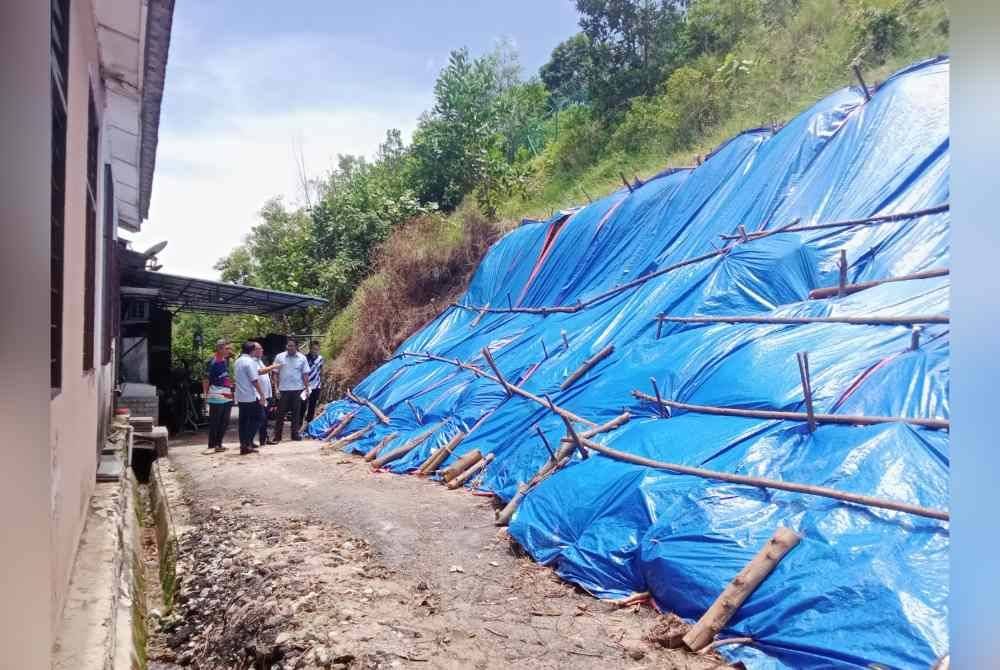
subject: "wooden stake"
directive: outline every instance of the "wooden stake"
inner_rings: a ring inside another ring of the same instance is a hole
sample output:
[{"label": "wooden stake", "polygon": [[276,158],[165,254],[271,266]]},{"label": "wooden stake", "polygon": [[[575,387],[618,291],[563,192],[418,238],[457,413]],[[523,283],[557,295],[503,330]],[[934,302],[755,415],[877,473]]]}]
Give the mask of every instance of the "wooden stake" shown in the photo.
[{"label": "wooden stake", "polygon": [[564,390],[570,386],[584,375],[599,362],[610,355],[614,352],[614,345],[610,344],[588,359],[560,385],[560,390]]},{"label": "wooden stake", "polygon": [[388,425],[391,421],[386,414],[374,403],[370,399],[354,395],[351,391],[348,391],[348,395],[354,402],[366,406],[376,417],[381,423]]},{"label": "wooden stake", "polygon": [[[773,410],[751,409],[702,405],[687,403],[664,399],[660,401],[665,407],[698,413],[786,421],[808,421],[807,413]],[[818,424],[862,425],[872,425],[899,422],[926,428],[950,430],[950,421],[945,419],[880,416],[869,416],[816,413],[813,417]],[[657,402],[656,398],[635,389],[631,394],[637,398],[651,402]]]},{"label": "wooden stake", "polygon": [[[610,432],[620,427],[629,421],[631,417],[629,412],[625,411],[611,420],[603,424],[587,430],[580,434],[581,437],[588,438],[603,433]],[[567,443],[572,442],[571,438],[567,437],[561,438],[561,442]]]},{"label": "wooden stake", "polygon": [[655,339],[660,339],[664,320],[659,318],[657,320],[656,335]]},{"label": "wooden stake", "polygon": [[447,488],[454,490],[462,486],[471,479],[479,472],[483,470],[489,463],[493,461],[494,457],[494,453],[489,453],[482,459],[478,461],[471,466],[464,472],[456,477],[447,482]]},{"label": "wooden stake", "polygon": [[582,458],[586,459],[590,457],[587,450],[584,446],[571,421],[566,417],[560,414],[551,398],[547,394],[544,397],[552,411],[561,417],[564,422],[567,432],[567,434],[575,448],[579,450]]},{"label": "wooden stake", "polygon": [[509,292],[506,294],[507,306],[508,304],[508,309],[513,309],[512,301],[511,299],[511,295]]},{"label": "wooden stake", "polygon": [[910,350],[915,351],[919,350],[920,344],[920,340],[922,332],[922,327],[917,326],[912,329],[911,334]]},{"label": "wooden stake", "polygon": [[467,434],[460,430],[444,447],[433,452],[418,469],[417,473],[421,475],[431,475],[438,467],[454,450]]},{"label": "wooden stake", "polygon": [[487,362],[493,371],[500,383],[507,393],[508,397],[513,394],[508,383],[499,370],[488,347],[484,347],[482,352]]},{"label": "wooden stake", "polygon": [[416,421],[418,425],[423,425],[423,418],[417,407],[408,399],[405,402],[413,414]]},{"label": "wooden stake", "polygon": [[[887,283],[923,279],[950,275],[950,270],[946,268],[941,268],[894,277],[850,284],[843,287],[843,294],[848,295]],[[814,289],[807,296],[811,299],[823,299],[839,295],[841,291],[841,286]]]},{"label": "wooden stake", "polygon": [[341,418],[338,423],[329,429],[328,432],[323,435],[321,439],[328,440],[335,438],[357,415],[357,411],[352,411]]},{"label": "wooden stake", "polygon": [[569,344],[567,334],[565,330],[561,330],[561,336],[564,346],[564,348],[567,352],[569,349]]},{"label": "wooden stake", "polygon": [[863,78],[859,65],[855,62],[852,66],[853,71],[856,77],[863,92],[866,102],[871,100],[871,95],[867,86]]},{"label": "wooden stake", "polygon": [[495,524],[498,526],[507,526],[512,518],[514,513],[528,491],[528,486],[523,483],[519,483],[515,494],[505,506],[496,513]]},{"label": "wooden stake", "polygon": [[441,422],[428,429],[402,446],[383,456],[372,461],[372,469],[378,469],[393,461],[398,459],[407,454],[426,440],[444,424]]},{"label": "wooden stake", "polygon": [[544,433],[537,424],[533,428],[541,439],[552,460],[555,461],[555,454],[550,445]]},{"label": "wooden stake", "polygon": [[800,537],[793,531],[784,527],[779,527],[770,540],[735,578],[730,583],[694,626],[682,637],[685,644],[691,651],[698,651],[710,643],[722,629],[743,603],[768,576],[784,556],[799,543]]},{"label": "wooden stake", "polygon": [[738,231],[741,237],[743,242],[749,242],[748,234],[744,225],[740,224],[738,227]]},{"label": "wooden stake", "polygon": [[477,315],[474,319],[470,324],[470,328],[477,326],[485,314],[489,311],[490,303],[488,303],[479,310]]},{"label": "wooden stake", "polygon": [[838,294],[837,292],[838,297],[843,297],[846,293],[847,277],[848,265],[847,261],[846,250],[842,249],[840,251],[838,266],[839,271]]},{"label": "wooden stake", "polygon": [[543,350],[544,360],[547,360],[549,356],[548,353],[547,348],[545,344],[544,339],[540,339],[540,343],[542,347]]},{"label": "wooden stake", "polygon": [[[657,403],[657,411],[660,416],[664,416],[664,412],[662,398],[655,377],[651,377],[650,381],[652,385]],[[669,416],[669,409],[667,413]]]},{"label": "wooden stake", "polygon": [[469,467],[483,458],[479,449],[473,449],[461,457],[450,466],[441,471],[442,478],[446,483],[463,472]]},{"label": "wooden stake", "polygon": [[378,453],[387,445],[399,435],[396,431],[384,437],[364,455],[364,460],[369,462],[375,459]]},{"label": "wooden stake", "polygon": [[633,188],[626,178],[623,173],[620,173],[620,175],[622,182],[628,190],[630,194],[631,193],[633,192]]},{"label": "wooden stake", "polygon": [[330,444],[327,448],[334,449],[340,449],[364,437],[375,425],[374,421],[361,429],[350,434]]},{"label": "wooden stake", "polygon": [[809,369],[808,364],[808,357],[806,352],[798,352],[797,357],[801,381],[807,412],[807,422],[810,434],[816,431],[816,422],[814,412]]}]

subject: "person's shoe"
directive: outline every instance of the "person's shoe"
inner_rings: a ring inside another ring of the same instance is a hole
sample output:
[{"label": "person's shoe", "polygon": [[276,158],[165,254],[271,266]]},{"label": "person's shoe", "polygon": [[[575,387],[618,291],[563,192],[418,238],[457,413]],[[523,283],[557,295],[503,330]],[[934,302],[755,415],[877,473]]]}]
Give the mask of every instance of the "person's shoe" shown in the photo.
[{"label": "person's shoe", "polygon": [[269,445],[275,445],[279,444],[279,441],[274,439],[271,439],[267,441],[268,446]]},{"label": "person's shoe", "polygon": [[221,446],[215,446],[214,451],[217,453],[221,453],[227,450],[227,447],[219,445]]},{"label": "person's shoe", "polygon": [[301,439],[302,439],[300,435],[297,435],[290,438],[294,441],[301,441]]}]

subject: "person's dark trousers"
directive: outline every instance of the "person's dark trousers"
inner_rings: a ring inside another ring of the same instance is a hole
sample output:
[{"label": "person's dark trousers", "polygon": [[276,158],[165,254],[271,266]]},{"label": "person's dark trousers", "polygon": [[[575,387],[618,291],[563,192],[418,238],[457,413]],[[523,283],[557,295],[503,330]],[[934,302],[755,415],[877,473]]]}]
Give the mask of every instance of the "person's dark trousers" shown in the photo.
[{"label": "person's dark trousers", "polygon": [[209,408],[208,447],[212,449],[221,447],[227,430],[231,412],[231,403],[209,403]]},{"label": "person's dark trousers", "polygon": [[302,422],[307,426],[314,418],[316,409],[320,395],[321,389],[319,388],[314,388],[310,393],[307,401],[302,403],[302,407],[301,412],[303,417]]},{"label": "person's dark trousers", "polygon": [[260,411],[261,407],[259,403],[255,401],[253,402],[239,402],[239,431],[240,447],[241,453],[250,450],[253,444],[253,439],[257,432],[260,419]]},{"label": "person's dark trousers", "polygon": [[280,441],[282,437],[285,414],[290,414],[292,439],[297,440],[300,436],[300,430],[302,415],[302,409],[301,390],[280,391],[277,418],[276,416],[274,431],[274,441]]},{"label": "person's dark trousers", "polygon": [[[262,446],[266,444],[268,431],[267,432],[268,416],[268,408],[260,405],[260,412],[258,436],[258,443]],[[272,401],[269,400],[269,406]]]}]

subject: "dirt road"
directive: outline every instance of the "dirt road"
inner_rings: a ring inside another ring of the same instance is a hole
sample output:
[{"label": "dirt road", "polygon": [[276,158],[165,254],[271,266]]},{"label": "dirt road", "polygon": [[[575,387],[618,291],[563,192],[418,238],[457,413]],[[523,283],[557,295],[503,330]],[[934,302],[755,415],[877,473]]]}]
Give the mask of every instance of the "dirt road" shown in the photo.
[{"label": "dirt road", "polygon": [[[322,450],[318,441],[287,442],[243,458],[234,452],[206,455],[200,441],[189,446],[174,441],[162,470],[178,480],[190,515],[190,528],[181,537],[180,562],[187,572],[178,612],[187,612],[188,623],[174,626],[167,658],[206,668],[232,666],[240,655],[257,654],[256,667],[585,668],[721,668],[720,660],[666,649],[642,639],[661,620],[648,605],[616,610],[559,580],[550,570],[516,554],[503,530],[494,527],[490,500],[415,477],[372,472],[360,457]],[[257,638],[255,651],[248,648],[249,637]]]}]

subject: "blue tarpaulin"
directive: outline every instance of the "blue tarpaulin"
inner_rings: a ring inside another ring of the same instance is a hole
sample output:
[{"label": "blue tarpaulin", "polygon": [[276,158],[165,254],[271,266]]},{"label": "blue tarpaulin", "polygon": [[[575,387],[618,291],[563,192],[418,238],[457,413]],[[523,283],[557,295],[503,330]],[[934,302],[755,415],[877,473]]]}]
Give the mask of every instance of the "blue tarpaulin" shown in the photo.
[{"label": "blue tarpaulin", "polygon": [[[857,87],[838,90],[778,130],[756,129],[730,139],[695,169],[674,170],[546,221],[528,221],[493,245],[461,300],[403,343],[396,355],[353,389],[391,417],[348,448],[362,453],[393,432],[396,447],[440,423],[431,439],[387,467],[395,473],[411,472],[460,430],[468,432],[448,462],[473,449],[496,455],[476,485],[506,501],[550,458],[535,426],[556,446],[567,428],[549,409],[451,363],[406,354],[427,353],[487,368],[481,350],[488,346],[505,378],[599,425],[628,410],[632,420],[594,439],[623,452],[712,470],[816,485],[943,510],[948,508],[949,432],[896,421],[871,425],[820,424],[813,433],[806,422],[674,411],[669,415],[631,391],[653,394],[652,377],[664,399],[700,405],[806,411],[796,353],[808,352],[813,402],[816,413],[948,419],[949,335],[947,323],[930,323],[914,339],[912,326],[814,322],[790,324],[657,322],[656,316],[948,316],[949,284],[947,275],[887,283],[839,297],[809,299],[810,290],[838,285],[841,250],[847,255],[847,283],[865,282],[949,267],[949,215],[947,209],[875,223],[815,228],[822,224],[933,209],[949,202],[949,61],[943,57],[913,65],[890,78],[867,100]],[[810,495],[728,483],[577,453],[572,462],[528,492],[509,525],[510,534],[536,559],[602,599],[648,590],[659,608],[695,621],[781,525],[792,528],[803,538],[731,618],[721,636],[751,637],[753,644],[722,648],[727,657],[753,668],[789,667],[926,668],[947,652],[948,522]],[[347,432],[376,421],[368,407],[344,400],[331,403],[307,430],[320,437],[346,413],[358,411]],[[615,350],[564,391],[559,386],[587,359],[611,344]]]}]

